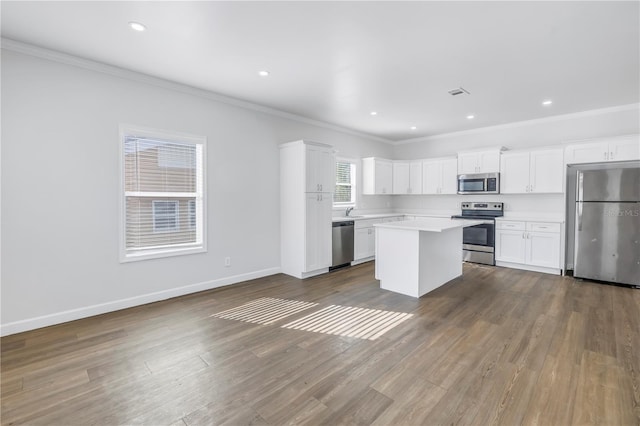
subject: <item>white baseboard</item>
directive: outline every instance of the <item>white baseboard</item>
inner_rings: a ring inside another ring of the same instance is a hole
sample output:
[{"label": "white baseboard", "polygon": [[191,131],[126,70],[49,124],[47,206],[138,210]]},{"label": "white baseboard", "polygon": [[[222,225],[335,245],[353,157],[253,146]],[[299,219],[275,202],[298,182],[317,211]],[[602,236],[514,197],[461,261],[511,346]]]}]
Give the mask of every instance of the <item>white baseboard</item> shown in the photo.
[{"label": "white baseboard", "polygon": [[371,261],[375,260],[375,256],[370,256],[372,257],[369,257],[352,261],[351,264],[353,266]]},{"label": "white baseboard", "polygon": [[184,286],[119,300],[50,314],[0,325],[0,336],[4,336],[62,323],[106,313],[159,301],[242,282],[276,274],[281,272],[280,267],[275,267],[252,272]]},{"label": "white baseboard", "polygon": [[562,270],[558,268],[554,268],[542,267],[530,265],[513,263],[509,262],[496,261],[496,266],[510,268],[514,269],[518,269],[544,273],[558,275],[562,275]]}]

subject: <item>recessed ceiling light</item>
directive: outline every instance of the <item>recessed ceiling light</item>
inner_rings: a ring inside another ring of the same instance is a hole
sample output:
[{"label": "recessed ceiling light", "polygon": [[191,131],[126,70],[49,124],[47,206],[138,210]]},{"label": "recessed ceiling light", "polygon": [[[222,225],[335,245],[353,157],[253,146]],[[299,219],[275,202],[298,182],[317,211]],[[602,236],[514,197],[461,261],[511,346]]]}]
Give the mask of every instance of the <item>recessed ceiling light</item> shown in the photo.
[{"label": "recessed ceiling light", "polygon": [[264,70],[260,71],[258,73],[259,76],[264,77],[268,76],[271,74],[268,71]]},{"label": "recessed ceiling light", "polygon": [[369,114],[373,116],[377,115],[377,112],[376,111],[373,111]]},{"label": "recessed ceiling light", "polygon": [[476,117],[473,115],[467,115],[466,118],[469,119],[473,119]]},{"label": "recessed ceiling light", "polygon": [[136,31],[137,31],[141,32],[146,30],[146,26],[138,22],[132,21],[129,23],[130,28]]},{"label": "recessed ceiling light", "polygon": [[548,106],[552,104],[554,102],[551,100],[546,100],[542,102],[543,107],[544,106]]},{"label": "recessed ceiling light", "polygon": [[411,130],[415,130],[418,128],[415,126],[411,126],[410,130],[411,128]]}]

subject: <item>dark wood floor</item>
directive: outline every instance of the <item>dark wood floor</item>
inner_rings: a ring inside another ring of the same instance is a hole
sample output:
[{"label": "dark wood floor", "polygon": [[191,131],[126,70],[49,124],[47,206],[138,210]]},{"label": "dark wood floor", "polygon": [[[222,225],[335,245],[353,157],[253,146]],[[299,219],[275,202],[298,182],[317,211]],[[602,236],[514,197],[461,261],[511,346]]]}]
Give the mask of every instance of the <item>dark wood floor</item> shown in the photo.
[{"label": "dark wood floor", "polygon": [[[2,424],[88,425],[93,424],[203,425],[208,424],[373,424],[377,425],[496,424],[580,425],[587,424],[636,425],[640,423],[640,291],[518,270],[466,265],[464,275],[418,300],[378,289],[372,262],[303,281],[280,275],[2,338],[1,345]],[[277,297],[318,303],[316,309],[336,304],[414,313],[413,317],[373,341],[280,328],[282,324],[309,313],[305,311],[270,325],[258,325],[210,316],[261,297]]]}]

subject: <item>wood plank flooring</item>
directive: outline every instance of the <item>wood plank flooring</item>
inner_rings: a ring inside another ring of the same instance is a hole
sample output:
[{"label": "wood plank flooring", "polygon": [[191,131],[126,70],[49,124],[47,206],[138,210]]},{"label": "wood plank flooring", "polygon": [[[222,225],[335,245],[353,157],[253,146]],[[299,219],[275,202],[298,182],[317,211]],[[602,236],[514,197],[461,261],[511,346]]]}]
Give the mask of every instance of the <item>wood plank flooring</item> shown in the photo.
[{"label": "wood plank flooring", "polygon": [[[640,291],[531,272],[466,264],[464,275],[418,300],[379,289],[371,262],[302,281],[281,274],[231,286],[6,337],[1,340],[1,424],[82,425],[144,424],[149,425],[279,425],[288,424],[437,425],[441,424],[500,425],[640,424]],[[284,324],[334,304],[409,313],[414,315],[374,341],[282,328]],[[210,316],[260,298],[277,298],[318,303],[313,307],[266,326]]]}]

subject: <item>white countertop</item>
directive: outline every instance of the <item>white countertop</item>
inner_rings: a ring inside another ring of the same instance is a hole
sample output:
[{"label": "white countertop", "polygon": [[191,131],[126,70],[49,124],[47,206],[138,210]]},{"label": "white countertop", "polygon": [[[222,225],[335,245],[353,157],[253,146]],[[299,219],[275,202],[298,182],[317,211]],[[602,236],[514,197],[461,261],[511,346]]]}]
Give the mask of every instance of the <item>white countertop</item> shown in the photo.
[{"label": "white countertop", "polygon": [[332,217],[332,222],[352,221],[381,218],[389,217],[393,217],[404,216],[404,213],[385,213],[381,214],[369,214],[361,215],[357,214],[353,216],[348,217],[344,216],[337,216]]},{"label": "white countertop", "polygon": [[[333,222],[352,221],[390,217],[405,216],[412,216],[419,220],[435,218],[443,218],[447,219],[452,216],[440,213],[436,214],[412,213],[381,213],[379,214],[357,214],[352,217],[338,216],[331,217]],[[496,220],[515,221],[545,222],[560,223],[566,222],[563,216],[558,214],[543,214],[521,213],[506,212],[505,216],[496,218]]]},{"label": "white countertop", "polygon": [[403,230],[410,230],[432,232],[442,232],[451,229],[472,226],[482,223],[481,221],[467,220],[455,220],[448,218],[421,218],[421,219],[375,224],[374,227],[379,228],[385,228]]},{"label": "white countertop", "polygon": [[497,221],[517,221],[540,222],[564,223],[565,219],[561,215],[553,214],[543,215],[545,214],[514,213],[505,213],[505,215],[501,217],[496,218]]}]

